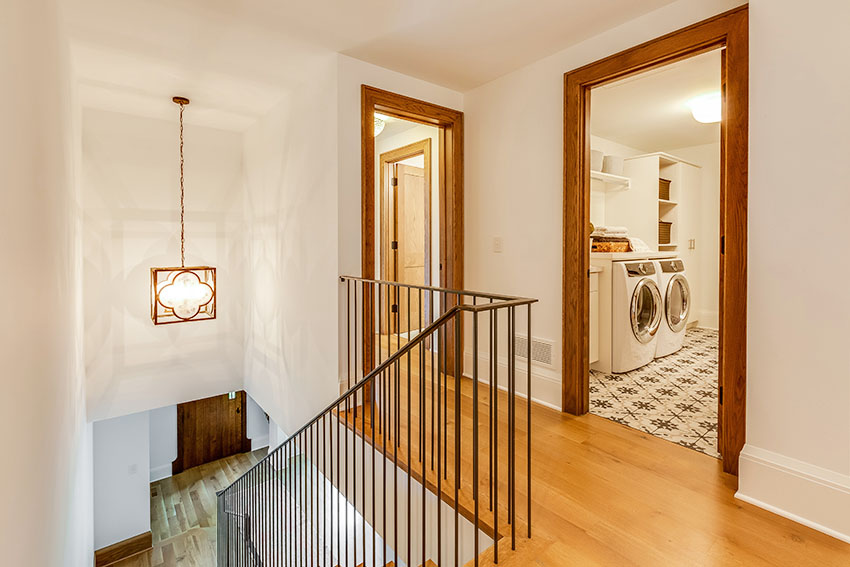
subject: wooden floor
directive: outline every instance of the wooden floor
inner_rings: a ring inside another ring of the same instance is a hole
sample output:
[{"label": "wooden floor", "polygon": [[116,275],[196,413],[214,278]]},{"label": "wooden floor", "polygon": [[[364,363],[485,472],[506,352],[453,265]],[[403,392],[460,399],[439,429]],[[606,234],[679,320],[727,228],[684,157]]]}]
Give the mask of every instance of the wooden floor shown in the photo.
[{"label": "wooden floor", "polygon": [[[518,400],[516,418],[517,550],[511,552],[505,497],[499,496],[499,535],[499,562],[500,566],[643,565],[850,566],[850,545],[734,498],[738,478],[722,472],[719,460],[591,414],[575,417],[535,404],[532,410],[532,540],[525,539],[527,518],[526,403]],[[422,367],[414,356],[411,366],[411,445],[407,448],[407,415],[402,410],[398,417],[378,414],[374,434],[379,451],[385,442],[390,456],[397,450],[404,468],[410,452],[410,471],[436,493],[436,472],[431,470],[431,389],[430,354]],[[473,519],[472,446],[472,381],[464,378],[461,382],[461,478],[458,501],[465,517]],[[495,525],[488,506],[489,388],[479,384],[479,521],[486,531]],[[454,379],[447,376],[444,391],[435,383],[435,395],[442,391],[449,401],[447,458],[450,473],[441,483],[443,500],[453,502],[454,424]],[[499,392],[499,477],[500,495],[507,491],[507,395]],[[362,430],[364,418],[367,439],[373,436],[369,411],[357,415],[345,415],[351,427]],[[387,391],[385,395],[407,399],[407,365],[402,363],[398,392]],[[424,436],[419,414],[419,398],[423,389],[418,377],[424,369]],[[482,556],[480,565],[492,565],[492,548]],[[420,439],[425,441],[425,465],[419,463]],[[385,440],[384,431],[394,431],[400,444]]]},{"label": "wooden floor", "polygon": [[216,515],[216,491],[223,489],[265,456],[266,448],[250,453],[240,454],[189,469],[177,475],[151,483],[151,529],[153,541],[152,550],[113,564],[113,567],[215,567]]}]

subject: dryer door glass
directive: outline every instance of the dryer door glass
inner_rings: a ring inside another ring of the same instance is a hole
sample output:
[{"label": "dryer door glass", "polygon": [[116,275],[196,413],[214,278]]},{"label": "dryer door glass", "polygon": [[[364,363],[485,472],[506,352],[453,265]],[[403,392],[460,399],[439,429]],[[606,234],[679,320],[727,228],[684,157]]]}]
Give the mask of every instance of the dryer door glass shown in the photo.
[{"label": "dryer door glass", "polygon": [[679,332],[683,330],[687,322],[691,302],[689,285],[686,278],[678,274],[672,277],[668,284],[666,296],[666,318],[668,325],[673,332]]},{"label": "dryer door glass", "polygon": [[658,330],[661,319],[662,307],[662,300],[660,292],[656,282],[645,277],[635,287],[631,302],[630,317],[633,334],[638,341],[644,344],[650,342]]}]

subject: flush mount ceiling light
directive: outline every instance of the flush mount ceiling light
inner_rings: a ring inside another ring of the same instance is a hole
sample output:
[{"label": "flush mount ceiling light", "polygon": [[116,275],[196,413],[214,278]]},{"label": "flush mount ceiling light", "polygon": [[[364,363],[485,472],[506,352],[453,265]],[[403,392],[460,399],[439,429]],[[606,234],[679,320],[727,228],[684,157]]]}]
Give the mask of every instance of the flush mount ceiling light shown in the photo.
[{"label": "flush mount ceiling light", "polygon": [[374,136],[377,137],[384,129],[386,122],[385,117],[376,113],[374,116]]},{"label": "flush mount ceiling light", "polygon": [[720,92],[712,92],[694,98],[688,101],[688,105],[695,120],[701,123],[713,123],[720,122],[722,118],[722,100]]},{"label": "flush mount ceiling light", "polygon": [[151,267],[151,316],[155,325],[163,324],[215,319],[216,315],[216,268],[207,266],[185,267],[185,209],[183,135],[183,116],[184,108],[191,101],[182,97],[174,97],[172,101],[180,106],[179,116],[180,128],[179,133],[180,173],[180,213],[181,263],[180,267]]}]

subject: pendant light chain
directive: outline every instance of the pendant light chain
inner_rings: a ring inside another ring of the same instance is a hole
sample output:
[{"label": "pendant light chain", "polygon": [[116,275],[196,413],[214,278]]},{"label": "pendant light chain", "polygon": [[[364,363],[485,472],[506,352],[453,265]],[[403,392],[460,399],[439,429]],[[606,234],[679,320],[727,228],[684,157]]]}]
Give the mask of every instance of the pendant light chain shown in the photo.
[{"label": "pendant light chain", "polygon": [[181,207],[180,212],[181,234],[181,267],[185,267],[185,207],[184,184],[184,142],[183,113],[185,104],[180,103],[179,120],[180,124],[179,137],[180,165],[180,203]]}]

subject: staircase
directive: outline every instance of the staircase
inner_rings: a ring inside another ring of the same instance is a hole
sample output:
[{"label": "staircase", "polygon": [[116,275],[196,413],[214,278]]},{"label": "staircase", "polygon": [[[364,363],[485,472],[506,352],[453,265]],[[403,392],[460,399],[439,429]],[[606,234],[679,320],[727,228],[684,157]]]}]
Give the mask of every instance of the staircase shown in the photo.
[{"label": "staircase", "polygon": [[[218,493],[217,561],[219,566],[277,566],[306,567],[451,566],[493,564],[516,547],[517,536],[531,538],[530,411],[529,402],[531,363],[526,352],[517,352],[517,335],[531,336],[531,309],[534,299],[342,277],[347,373],[342,395],[232,484]],[[526,481],[518,487],[517,470]]]}]

